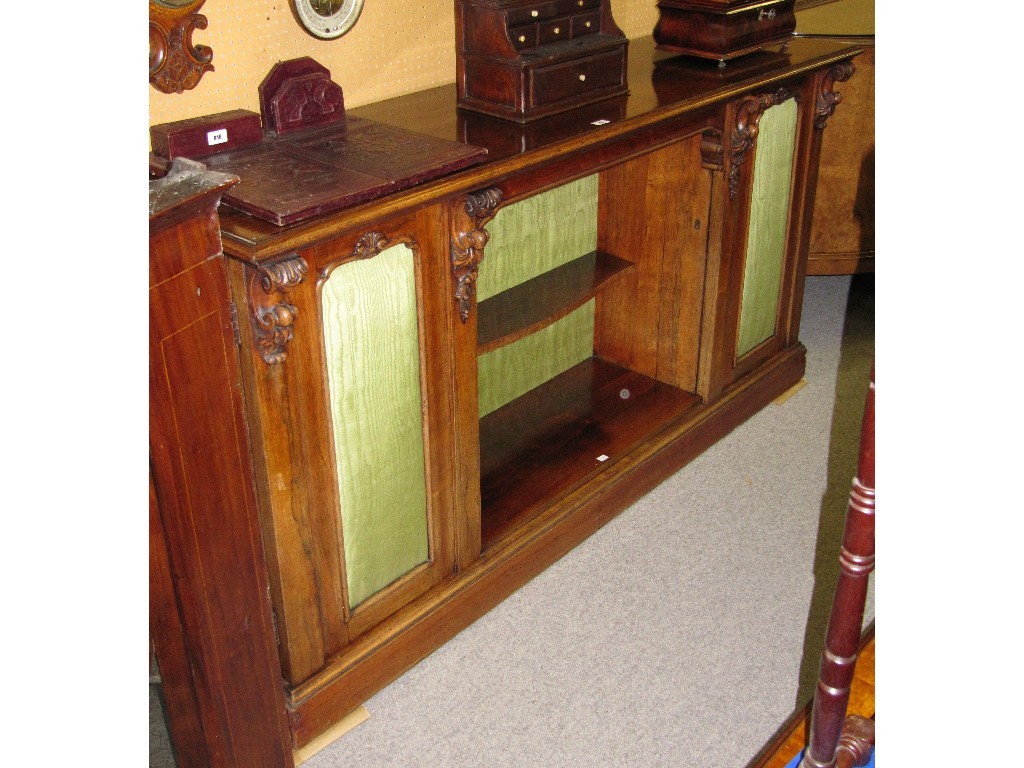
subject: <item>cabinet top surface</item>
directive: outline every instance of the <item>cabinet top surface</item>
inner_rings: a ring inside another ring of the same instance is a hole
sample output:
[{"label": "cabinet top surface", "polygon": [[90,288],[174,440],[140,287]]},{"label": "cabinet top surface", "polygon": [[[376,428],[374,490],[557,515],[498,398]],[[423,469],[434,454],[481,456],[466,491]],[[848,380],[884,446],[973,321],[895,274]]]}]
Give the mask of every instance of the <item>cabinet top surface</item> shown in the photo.
[{"label": "cabinet top surface", "polygon": [[222,207],[220,211],[226,250],[232,254],[257,261],[323,241],[352,227],[361,225],[369,213],[386,214],[480,188],[509,175],[628,134],[639,129],[736,98],[744,93],[855,56],[864,46],[829,39],[792,37],[786,50],[777,45],[729,62],[723,69],[717,63],[657,50],[651,36],[628,41],[629,93],[524,125],[457,108],[455,83],[348,110],[351,115],[403,128],[414,126],[418,133],[487,148],[487,160],[475,167],[335,213],[290,226],[277,226]]}]

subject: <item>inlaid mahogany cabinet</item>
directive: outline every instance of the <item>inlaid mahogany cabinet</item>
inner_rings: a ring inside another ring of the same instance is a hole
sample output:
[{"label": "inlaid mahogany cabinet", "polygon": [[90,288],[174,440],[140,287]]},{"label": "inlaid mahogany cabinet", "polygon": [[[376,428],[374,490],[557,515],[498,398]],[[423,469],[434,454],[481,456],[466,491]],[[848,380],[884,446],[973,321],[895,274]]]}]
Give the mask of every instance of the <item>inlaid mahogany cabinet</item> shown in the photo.
[{"label": "inlaid mahogany cabinet", "polygon": [[267,580],[253,579],[247,589],[270,598],[277,645],[276,678],[288,724],[289,749],[304,745],[589,535],[626,506],[801,379],[806,355],[797,333],[821,136],[859,47],[806,39],[738,58],[725,67],[660,51],[648,37],[629,42],[629,94],[524,124],[460,109],[454,84],[351,110],[354,116],[488,149],[485,162],[355,206],[282,227],[222,206],[219,214],[247,443],[244,462],[214,456],[215,471],[252,484]]}]

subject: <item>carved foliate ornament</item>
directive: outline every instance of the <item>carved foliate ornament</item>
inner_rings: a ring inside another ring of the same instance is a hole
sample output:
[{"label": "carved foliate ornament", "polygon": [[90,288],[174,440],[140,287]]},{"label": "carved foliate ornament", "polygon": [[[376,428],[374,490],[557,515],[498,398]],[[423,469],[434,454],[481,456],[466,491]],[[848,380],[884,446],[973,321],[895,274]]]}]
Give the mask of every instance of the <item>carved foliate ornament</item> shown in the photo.
[{"label": "carved foliate ornament", "polygon": [[260,266],[258,272],[254,273],[250,281],[250,306],[256,343],[265,362],[272,365],[282,363],[286,358],[286,348],[293,335],[292,327],[299,310],[295,306],[277,299],[303,282],[308,272],[308,264],[300,257],[296,255],[274,263]]},{"label": "carved foliate ornament", "polygon": [[816,128],[823,129],[837,106],[841,101],[841,94],[833,91],[835,83],[846,81],[855,73],[856,69],[851,62],[841,62],[830,67],[821,78],[820,86],[816,94],[815,113],[816,117],[815,122]]},{"label": "carved foliate ornament", "polygon": [[197,12],[206,0],[149,0],[149,78],[152,85],[163,93],[181,93],[196,86],[204,73],[213,70],[211,48],[204,45],[192,45],[192,34],[195,29],[205,29],[208,23],[206,17]]},{"label": "carved foliate ornament", "polygon": [[729,181],[729,191],[730,199],[735,198],[739,187],[740,167],[744,161],[748,151],[754,146],[758,134],[760,119],[767,109],[797,96],[795,92],[789,88],[782,86],[773,93],[753,95],[742,100],[736,107],[735,120],[731,141]]},{"label": "carved foliate ornament", "polygon": [[489,236],[483,226],[494,217],[503,199],[502,191],[496,187],[467,195],[463,207],[455,206],[451,232],[451,258],[455,289],[455,298],[462,323],[466,322],[475,303],[476,291],[475,287],[479,264],[483,258],[483,250]]},{"label": "carved foliate ornament", "polygon": [[360,236],[355,242],[350,253],[326,263],[320,270],[317,282],[318,286],[323,284],[330,276],[334,269],[343,264],[355,260],[362,260],[371,258],[394,246],[403,244],[410,248],[413,252],[418,254],[418,243],[413,235],[409,233],[390,236],[383,232],[377,231],[371,231]]},{"label": "carved foliate ornament", "polygon": [[352,256],[359,259],[363,259],[370,258],[380,253],[391,245],[392,243],[384,233],[374,231],[365,234],[358,239],[353,249]]}]

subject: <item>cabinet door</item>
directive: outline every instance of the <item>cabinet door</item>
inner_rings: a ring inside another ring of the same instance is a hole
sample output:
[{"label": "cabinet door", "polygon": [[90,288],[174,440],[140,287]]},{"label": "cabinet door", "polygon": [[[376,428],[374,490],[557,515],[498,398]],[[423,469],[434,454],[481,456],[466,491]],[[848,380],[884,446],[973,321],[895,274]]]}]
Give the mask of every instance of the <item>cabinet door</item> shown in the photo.
[{"label": "cabinet door", "polygon": [[753,94],[729,105],[725,115],[725,128],[720,143],[722,179],[717,185],[716,205],[723,221],[713,344],[713,359],[702,385],[704,397],[712,399],[741,377],[785,352],[798,352],[798,330],[822,129],[837,100],[830,90],[835,80],[849,77],[848,64],[779,87],[771,93]]},{"label": "cabinet door", "polygon": [[431,362],[425,357],[430,335],[422,320],[431,317],[422,311],[422,262],[417,241],[389,243],[370,258],[349,261],[334,268],[321,286],[320,300],[330,416],[341,527],[343,591],[350,634],[358,634],[434,583],[450,560],[446,543],[438,539],[432,517],[448,518],[445,512],[434,510],[427,491],[446,482],[442,475],[428,482],[433,435],[428,422],[436,404],[426,397]]},{"label": "cabinet door", "polygon": [[260,267],[235,265],[232,291],[249,319],[239,325],[248,346],[247,394],[257,484],[285,677],[294,686],[307,680],[356,639],[454,571],[452,533],[453,415],[450,293],[445,232],[436,210],[429,208],[348,233]]},{"label": "cabinet door", "polygon": [[752,150],[752,179],[750,184],[748,223],[742,261],[742,282],[739,297],[739,313],[734,356],[738,362],[757,348],[775,339],[780,326],[780,302],[787,259],[787,235],[790,214],[798,108],[795,99],[790,98],[765,110],[760,119],[760,127],[756,145]]}]

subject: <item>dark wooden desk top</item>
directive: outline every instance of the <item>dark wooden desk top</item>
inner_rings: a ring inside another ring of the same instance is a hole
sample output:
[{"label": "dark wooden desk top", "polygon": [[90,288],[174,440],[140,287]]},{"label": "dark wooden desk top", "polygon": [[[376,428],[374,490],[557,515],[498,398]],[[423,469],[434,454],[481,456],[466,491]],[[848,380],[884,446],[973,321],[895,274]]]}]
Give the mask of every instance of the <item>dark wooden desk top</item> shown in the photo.
[{"label": "dark wooden desk top", "polygon": [[794,37],[785,48],[774,46],[730,62],[722,69],[712,62],[656,50],[651,36],[629,41],[629,94],[523,125],[457,109],[455,83],[348,110],[350,115],[417,131],[430,136],[482,146],[488,150],[487,159],[478,165],[365,203],[293,225],[277,226],[222,207],[220,212],[225,251],[251,262],[264,261],[330,238],[350,228],[363,225],[400,210],[492,184],[496,179],[625,135],[642,128],[725,102],[755,87],[760,88],[851,57],[863,51],[863,46],[840,40]]}]

